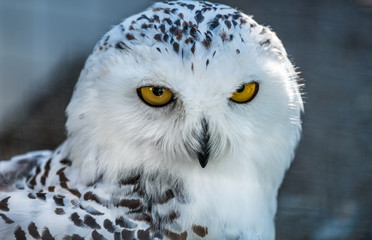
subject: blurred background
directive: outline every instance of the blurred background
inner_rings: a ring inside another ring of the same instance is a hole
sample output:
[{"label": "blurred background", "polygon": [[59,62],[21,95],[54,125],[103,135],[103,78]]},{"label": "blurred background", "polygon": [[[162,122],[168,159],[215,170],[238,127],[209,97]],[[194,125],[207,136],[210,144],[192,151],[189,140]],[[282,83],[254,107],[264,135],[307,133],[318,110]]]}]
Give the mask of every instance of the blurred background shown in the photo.
[{"label": "blurred background", "polygon": [[[303,117],[303,136],[294,162],[287,174],[279,194],[278,212],[276,222],[278,240],[298,239],[331,240],[347,239],[366,240],[372,239],[372,15],[372,0],[222,0],[218,2],[231,5],[254,17],[257,22],[271,26],[283,42],[292,60],[299,68],[305,81],[305,113]],[[68,0],[60,1],[38,0],[0,0],[0,159],[7,159],[14,155],[37,149],[53,149],[66,138],[64,124],[66,119],[64,112],[81,69],[85,60],[101,36],[124,18],[149,6],[151,2],[147,0],[133,1]]]}]

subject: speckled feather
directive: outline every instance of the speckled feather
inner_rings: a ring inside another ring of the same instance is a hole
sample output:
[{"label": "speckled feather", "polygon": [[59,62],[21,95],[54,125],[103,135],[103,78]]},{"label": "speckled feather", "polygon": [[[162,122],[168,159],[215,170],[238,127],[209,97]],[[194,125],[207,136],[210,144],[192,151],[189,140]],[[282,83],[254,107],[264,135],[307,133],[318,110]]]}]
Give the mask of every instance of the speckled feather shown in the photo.
[{"label": "speckled feather", "polygon": [[[67,140],[56,150],[29,153],[0,163],[0,239],[202,239],[226,239],[259,240],[274,239],[275,231],[273,222],[276,210],[276,196],[285,172],[294,156],[294,150],[299,140],[301,129],[300,115],[303,107],[296,74],[281,42],[269,28],[259,25],[250,17],[226,5],[197,1],[184,0],[159,3],[113,27],[96,45],[83,70],[68,109]],[[175,100],[165,107],[155,109],[143,103],[136,95],[136,89],[144,85],[158,85],[173,89]],[[240,85],[252,81],[260,84],[259,94],[250,104],[237,105],[228,99]],[[198,154],[202,151],[207,153],[208,166],[198,164]]]},{"label": "speckled feather", "polygon": [[[2,187],[0,199],[0,216],[4,222],[0,227],[1,234],[0,239],[30,239],[34,238],[51,239],[147,239],[161,238],[176,239],[198,238],[207,234],[207,228],[203,226],[193,225],[192,229],[179,232],[165,228],[179,218],[175,207],[169,207],[178,204],[184,204],[188,201],[182,193],[182,187],[178,184],[167,185],[171,182],[170,176],[161,176],[162,187],[166,190],[151,198],[146,194],[144,184],[156,184],[156,176],[152,176],[145,179],[141,177],[141,169],[129,178],[119,179],[116,183],[105,184],[99,180],[86,185],[77,183],[77,172],[71,167],[72,161],[63,155],[65,143],[54,152],[46,151],[33,152],[13,158],[10,162],[1,162],[0,169]],[[157,208],[157,214],[152,213],[152,208]]]},{"label": "speckled feather", "polygon": [[[104,51],[113,47],[122,51],[129,50],[131,45],[146,45],[156,48],[159,52],[164,51],[173,51],[186,58],[195,54],[195,51],[211,51],[214,56],[218,49],[223,49],[233,41],[244,42],[249,42],[253,40],[259,47],[268,48],[281,54],[286,54],[280,42],[268,28],[257,24],[252,18],[237,10],[225,5],[199,1],[176,1],[170,2],[157,3],[148,10],[128,18],[108,32],[97,45],[94,51]],[[240,49],[235,49],[236,53],[240,54]]]}]

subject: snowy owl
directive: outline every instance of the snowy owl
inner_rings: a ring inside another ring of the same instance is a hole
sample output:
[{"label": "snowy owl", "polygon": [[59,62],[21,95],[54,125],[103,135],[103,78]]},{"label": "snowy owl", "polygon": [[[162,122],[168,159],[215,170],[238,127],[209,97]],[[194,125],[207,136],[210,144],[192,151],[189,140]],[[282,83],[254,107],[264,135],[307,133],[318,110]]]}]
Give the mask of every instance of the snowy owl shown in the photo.
[{"label": "snowy owl", "polygon": [[303,106],[296,73],[281,42],[269,28],[259,25],[250,17],[228,6],[206,2],[181,0],[155,4],[147,10],[126,19],[103,36],[86,62],[66,111],[68,118],[66,125],[68,135],[66,141],[54,151],[39,151],[15,157],[0,164],[0,239],[212,239],[273,240],[275,236],[274,219],[277,207],[276,196],[285,172],[289,166],[301,133],[301,114]]}]

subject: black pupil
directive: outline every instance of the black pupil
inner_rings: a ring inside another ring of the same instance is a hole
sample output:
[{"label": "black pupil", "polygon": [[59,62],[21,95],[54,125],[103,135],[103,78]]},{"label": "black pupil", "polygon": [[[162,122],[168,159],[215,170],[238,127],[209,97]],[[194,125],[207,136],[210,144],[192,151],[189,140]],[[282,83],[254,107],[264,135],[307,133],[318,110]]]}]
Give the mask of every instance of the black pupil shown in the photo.
[{"label": "black pupil", "polygon": [[244,91],[245,87],[245,85],[241,85],[236,91],[236,92],[240,93]]},{"label": "black pupil", "polygon": [[157,87],[153,87],[152,91],[155,96],[161,96],[163,93],[163,88]]}]

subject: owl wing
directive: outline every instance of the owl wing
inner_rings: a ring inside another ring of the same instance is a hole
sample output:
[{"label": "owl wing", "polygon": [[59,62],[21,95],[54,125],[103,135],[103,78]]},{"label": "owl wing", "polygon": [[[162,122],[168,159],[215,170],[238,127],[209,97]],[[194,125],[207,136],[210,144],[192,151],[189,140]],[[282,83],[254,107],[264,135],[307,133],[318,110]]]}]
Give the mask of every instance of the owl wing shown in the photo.
[{"label": "owl wing", "polygon": [[[74,184],[68,178],[74,174],[71,168],[71,162],[59,153],[58,148],[55,152],[49,151],[38,151],[15,157],[8,161],[0,162],[0,239],[104,239],[150,239],[150,233],[148,217],[131,211],[142,205],[142,199],[131,196],[131,189],[122,189],[126,197],[133,197],[125,200],[116,199],[117,204],[111,204],[116,201],[110,196],[106,196],[100,191],[114,186],[93,185],[89,186]],[[129,211],[134,213],[129,218]]]},{"label": "owl wing", "polygon": [[18,186],[20,188],[24,188],[23,183],[24,185],[24,179],[30,176],[37,165],[40,165],[41,161],[46,158],[50,158],[52,155],[52,151],[44,150],[46,151],[36,151],[32,152],[22,155],[16,156],[9,160],[0,161],[0,192],[8,191],[12,190]]}]

